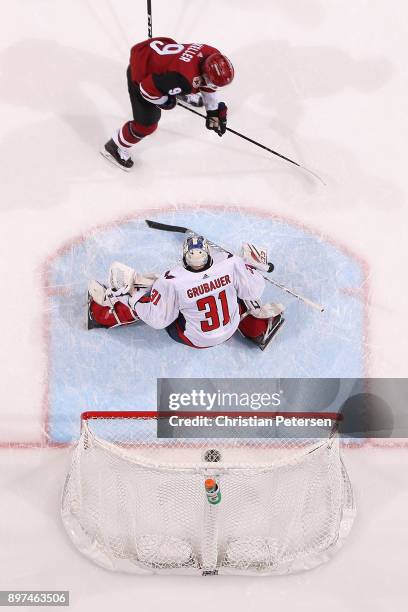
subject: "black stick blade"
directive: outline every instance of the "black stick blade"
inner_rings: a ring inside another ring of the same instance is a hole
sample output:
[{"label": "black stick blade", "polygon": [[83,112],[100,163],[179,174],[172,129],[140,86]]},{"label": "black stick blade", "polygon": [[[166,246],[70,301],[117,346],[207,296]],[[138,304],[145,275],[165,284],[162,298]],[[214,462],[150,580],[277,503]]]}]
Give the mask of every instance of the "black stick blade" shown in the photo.
[{"label": "black stick blade", "polygon": [[191,231],[190,229],[182,226],[179,226],[162,223],[156,221],[150,220],[145,220],[149,228],[165,231],[184,233]]}]

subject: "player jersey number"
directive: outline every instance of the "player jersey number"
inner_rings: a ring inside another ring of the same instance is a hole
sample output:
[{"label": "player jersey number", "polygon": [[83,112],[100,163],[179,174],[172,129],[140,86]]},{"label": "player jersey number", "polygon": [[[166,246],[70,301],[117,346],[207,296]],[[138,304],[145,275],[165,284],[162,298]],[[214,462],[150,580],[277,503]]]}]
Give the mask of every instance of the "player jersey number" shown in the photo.
[{"label": "player jersey number", "polygon": [[153,305],[157,305],[161,298],[161,294],[155,289],[154,289],[151,291],[150,300]]},{"label": "player jersey number", "polygon": [[165,55],[181,53],[184,49],[184,45],[175,43],[170,43],[166,44],[162,41],[156,40],[150,43],[150,47],[157,53],[160,55]]},{"label": "player jersey number", "polygon": [[221,326],[221,322],[219,309],[221,306],[222,316],[222,326],[226,326],[230,321],[230,315],[228,306],[228,302],[225,289],[218,294],[217,298],[213,295],[201,298],[197,302],[197,307],[199,311],[205,311],[205,320],[201,321],[201,330],[204,332],[209,332],[219,328]]}]

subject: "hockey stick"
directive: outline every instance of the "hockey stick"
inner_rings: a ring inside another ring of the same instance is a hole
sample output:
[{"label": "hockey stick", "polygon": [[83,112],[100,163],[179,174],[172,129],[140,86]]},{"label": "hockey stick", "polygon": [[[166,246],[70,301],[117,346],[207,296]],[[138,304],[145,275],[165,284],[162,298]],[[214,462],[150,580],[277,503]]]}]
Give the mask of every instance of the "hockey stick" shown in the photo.
[{"label": "hockey stick", "polygon": [[[226,130],[231,133],[249,142],[298,167],[309,173],[321,182],[325,186],[327,185],[320,176],[311,170],[295,161],[260,143],[236,131],[231,128],[227,127]],[[147,12],[148,34],[148,38],[152,38],[152,7],[151,0],[147,0]],[[177,104],[187,110],[205,119],[206,119],[206,116],[184,104],[178,100]]]},{"label": "hockey stick", "polygon": [[151,0],[147,0],[147,14],[148,34],[148,38],[152,38],[152,7]]},{"label": "hockey stick", "polygon": [[[247,141],[292,164],[302,169],[310,174],[320,181],[325,187],[327,185],[322,178],[317,174],[308,168],[289,158],[266,146],[231,128],[227,127],[226,128],[227,131]],[[193,109],[179,101],[178,100],[177,104],[187,110],[205,119],[206,119],[205,115]]]},{"label": "hockey stick", "polygon": [[[302,169],[310,174],[320,181],[325,186],[327,185],[320,176],[308,168],[270,148],[258,142],[231,128],[227,127],[226,130],[231,133],[245,140],[294,165]],[[147,12],[148,34],[148,38],[152,38],[152,7],[151,0],[147,0]],[[205,119],[206,119],[206,116],[184,104],[180,100],[176,104],[187,110]]]},{"label": "hockey stick", "polygon": [[[324,307],[297,293],[289,289],[280,283],[262,275],[264,280],[277,287],[309,306],[321,312],[324,312]],[[195,234],[195,232],[189,228],[174,225],[166,224],[150,220],[145,220],[149,228],[154,229],[185,234],[192,233],[190,234]],[[226,249],[209,240],[208,243],[212,246],[226,253],[231,253]]]}]

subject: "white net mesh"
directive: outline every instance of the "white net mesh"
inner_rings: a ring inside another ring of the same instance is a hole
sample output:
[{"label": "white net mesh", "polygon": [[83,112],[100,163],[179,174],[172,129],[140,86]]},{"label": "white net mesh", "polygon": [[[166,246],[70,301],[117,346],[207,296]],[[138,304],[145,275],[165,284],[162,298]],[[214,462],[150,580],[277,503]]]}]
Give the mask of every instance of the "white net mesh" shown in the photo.
[{"label": "white net mesh", "polygon": [[[238,439],[157,439],[155,420],[143,418],[99,418],[85,423],[73,456],[63,495],[62,514],[65,527],[77,547],[85,554],[104,567],[140,573],[158,572],[280,574],[313,567],[325,560],[338,548],[351,526],[355,513],[350,483],[340,456],[338,439],[314,440]],[[213,506],[207,499],[204,483],[209,476],[217,481],[222,500]]]}]

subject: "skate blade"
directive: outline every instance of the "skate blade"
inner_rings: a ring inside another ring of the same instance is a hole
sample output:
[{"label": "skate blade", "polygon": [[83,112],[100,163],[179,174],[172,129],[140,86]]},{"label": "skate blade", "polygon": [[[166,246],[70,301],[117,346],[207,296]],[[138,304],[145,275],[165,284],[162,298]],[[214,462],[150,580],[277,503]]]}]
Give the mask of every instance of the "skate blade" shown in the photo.
[{"label": "skate blade", "polygon": [[131,168],[127,168],[119,164],[112,155],[108,153],[105,149],[101,149],[100,152],[101,156],[108,160],[111,164],[125,172],[129,172],[133,169]]},{"label": "skate blade", "polygon": [[274,327],[271,331],[270,335],[266,341],[265,343],[259,345],[259,348],[263,351],[266,349],[279,330],[283,325],[285,322],[285,320],[282,316],[279,321],[278,320]]}]

